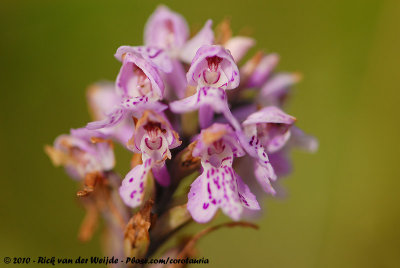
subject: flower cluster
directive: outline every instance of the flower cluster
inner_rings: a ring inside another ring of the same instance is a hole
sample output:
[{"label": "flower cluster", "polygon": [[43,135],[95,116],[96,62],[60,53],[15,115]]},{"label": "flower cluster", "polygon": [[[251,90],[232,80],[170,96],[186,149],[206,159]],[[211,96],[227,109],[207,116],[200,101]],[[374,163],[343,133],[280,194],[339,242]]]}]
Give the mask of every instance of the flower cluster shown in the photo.
[{"label": "flower cluster", "polygon": [[[53,147],[49,146],[45,149],[55,164],[63,165],[73,178],[82,179],[95,173],[107,180],[107,176],[114,167],[113,140],[134,153],[131,168],[120,183],[118,191],[121,199],[126,206],[133,208],[140,207],[150,198],[155,199],[155,210],[161,214],[172,205],[156,203],[173,201],[173,194],[182,179],[188,174],[197,172],[198,176],[191,184],[185,205],[192,218],[199,223],[209,222],[219,209],[235,221],[241,219],[245,210],[260,210],[260,206],[249,186],[258,194],[257,187],[269,194],[277,194],[274,185],[279,177],[287,175],[290,171],[289,152],[295,147],[314,152],[318,146],[317,141],[295,126],[296,118],[282,111],[292,85],[299,81],[300,75],[296,73],[283,73],[274,71],[279,59],[278,55],[259,52],[240,65],[242,59],[255,44],[255,40],[249,37],[232,36],[228,21],[222,22],[213,32],[212,21],[208,20],[194,36],[190,38],[187,24],[184,17],[161,5],[150,17],[145,27],[144,44],[139,46],[120,46],[114,55],[121,64],[115,83],[105,82],[96,84],[88,89],[88,101],[94,120],[82,128],[73,130],[69,135],[63,135],[57,138]],[[241,162],[248,163],[245,168],[241,168]]]}]

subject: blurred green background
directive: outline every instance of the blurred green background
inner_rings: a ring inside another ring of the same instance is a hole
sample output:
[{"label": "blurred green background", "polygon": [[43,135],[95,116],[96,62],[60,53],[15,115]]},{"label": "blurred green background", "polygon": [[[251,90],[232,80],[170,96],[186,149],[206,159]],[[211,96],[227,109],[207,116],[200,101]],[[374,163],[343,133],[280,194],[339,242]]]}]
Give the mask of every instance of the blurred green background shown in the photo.
[{"label": "blurred green background", "polygon": [[[318,137],[321,149],[314,155],[294,151],[295,172],[282,182],[288,193],[285,199],[265,199],[267,212],[259,221],[261,231],[225,229],[205,237],[199,244],[200,255],[210,259],[212,267],[400,267],[400,218],[399,123],[400,0],[339,0],[335,1],[297,0],[223,1],[204,0],[200,1],[169,1],[164,3],[185,16],[190,24],[199,26],[210,17],[217,23],[229,15],[235,33],[249,27],[258,42],[257,47],[281,54],[280,70],[301,71],[305,78],[296,89],[288,111],[297,117],[299,126]],[[85,89],[89,84],[102,79],[115,80],[120,64],[112,57],[118,45],[141,44],[144,23],[159,3],[155,1],[43,0],[38,1],[2,0],[0,7],[0,76],[1,80],[0,115],[1,128],[0,137],[1,158],[0,165],[0,267],[4,256],[54,256],[71,257],[101,255],[98,236],[86,245],[77,241],[77,231],[84,213],[75,198],[76,184],[60,169],[54,168],[43,151],[44,144],[52,143],[55,137],[73,127],[83,126],[90,119],[86,109]],[[119,156],[128,157],[129,153],[119,150]],[[120,171],[126,172],[127,167],[120,163]]]}]

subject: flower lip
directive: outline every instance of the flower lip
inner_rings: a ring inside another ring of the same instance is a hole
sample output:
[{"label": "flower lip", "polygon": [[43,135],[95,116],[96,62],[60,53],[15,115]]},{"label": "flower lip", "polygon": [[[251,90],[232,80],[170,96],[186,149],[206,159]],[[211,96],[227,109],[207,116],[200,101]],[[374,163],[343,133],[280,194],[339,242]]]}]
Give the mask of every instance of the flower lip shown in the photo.
[{"label": "flower lip", "polygon": [[190,85],[197,86],[203,84],[215,87],[220,87],[226,89],[232,89],[237,87],[240,81],[238,68],[232,56],[228,50],[219,45],[205,45],[200,47],[192,61],[191,66],[187,74],[187,80]]},{"label": "flower lip", "polygon": [[204,154],[211,155],[220,153],[224,151],[227,144],[229,148],[230,147],[235,157],[236,156],[243,156],[244,152],[237,138],[236,134],[230,126],[226,124],[215,123],[207,129],[203,129],[200,134],[197,138],[197,143],[193,150],[193,156],[197,157]]},{"label": "flower lip", "polygon": [[[146,110],[141,118],[137,121],[134,134],[131,139],[128,143],[128,148],[136,152],[140,152],[141,142],[144,136],[150,138],[149,140],[153,141],[157,139],[161,136],[165,137],[169,149],[175,148],[181,144],[181,141],[179,140],[179,136],[173,129],[170,123],[163,114],[159,114],[154,112],[155,111]],[[155,144],[147,143],[152,146],[146,146],[152,148],[157,148],[153,146]]]}]

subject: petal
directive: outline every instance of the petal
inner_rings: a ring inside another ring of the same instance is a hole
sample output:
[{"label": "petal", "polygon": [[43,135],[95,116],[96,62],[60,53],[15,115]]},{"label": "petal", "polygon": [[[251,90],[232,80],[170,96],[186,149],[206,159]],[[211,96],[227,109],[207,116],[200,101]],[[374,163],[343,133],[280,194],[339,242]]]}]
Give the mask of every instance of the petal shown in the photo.
[{"label": "petal", "polygon": [[185,96],[187,84],[186,76],[186,72],[182,64],[177,60],[173,60],[172,63],[173,68],[173,72],[169,73],[166,75],[166,79],[168,83],[173,89],[173,92],[174,90],[176,96],[180,99],[184,98]]},{"label": "petal", "polygon": [[[198,90],[196,94],[181,100],[172,102],[170,104],[170,108],[173,112],[178,113],[184,113],[196,110],[203,106],[208,107],[203,109],[211,108],[214,112],[223,114],[230,124],[236,129],[240,129],[240,124],[232,114],[228,106],[227,99],[226,91],[220,88],[207,87],[203,87]],[[203,120],[203,114],[199,113],[202,118],[199,119]],[[210,118],[206,119],[209,120]]]},{"label": "petal", "polygon": [[243,206],[249,209],[254,210],[260,210],[260,207],[256,199],[256,196],[252,193],[247,185],[246,185],[238,174],[236,174],[237,185],[238,187],[238,192],[241,203],[242,201]]},{"label": "petal", "polygon": [[214,34],[212,28],[212,20],[208,20],[200,31],[191,39],[184,45],[180,53],[180,56],[181,60],[187,63],[191,63],[199,48],[204,45],[212,45],[214,41]]},{"label": "petal", "polygon": [[[115,83],[107,82],[102,82],[96,84],[92,86],[88,89],[87,94],[88,104],[94,120],[102,120],[107,118],[107,114],[113,111],[114,107],[120,104],[120,98],[117,94],[115,90]],[[124,120],[120,125],[114,128],[102,129],[101,132],[106,136],[111,138],[115,140],[123,145],[125,145],[129,138],[131,134],[131,129],[133,129],[131,120]]]},{"label": "petal", "polygon": [[189,212],[194,220],[200,223],[205,223],[211,220],[215,214],[218,209],[218,207],[214,205],[210,205],[210,204],[205,202],[209,199],[208,198],[207,190],[204,189],[203,185],[205,180],[206,180],[204,172],[198,177],[191,185],[190,191],[188,195],[188,199],[187,208]]},{"label": "petal", "polygon": [[126,112],[126,113],[130,113],[137,118],[141,117],[144,111],[149,110],[160,113],[165,110],[168,106],[160,102],[156,101],[149,101],[149,97],[144,96],[143,97],[123,98],[120,105]]},{"label": "petal", "polygon": [[221,189],[218,189],[218,179],[219,177],[217,171],[214,176],[211,176],[212,182],[216,185],[213,187],[211,187],[213,192],[215,189],[220,190],[219,193],[220,199],[222,199],[221,206],[222,211],[231,218],[236,221],[240,219],[243,209],[242,201],[239,196],[238,187],[236,179],[237,174],[234,172],[233,168],[229,167],[225,167],[224,169],[220,169],[221,183]]},{"label": "petal", "polygon": [[292,133],[291,138],[289,141],[288,147],[297,147],[305,151],[313,153],[317,151],[319,146],[318,141],[315,137],[306,134],[300,129],[294,126],[291,130]]},{"label": "petal", "polygon": [[160,167],[153,167],[152,170],[153,175],[156,180],[160,185],[165,187],[169,185],[171,180],[170,177],[169,173],[167,169],[166,165],[164,165]]},{"label": "petal", "polygon": [[236,131],[238,139],[245,150],[251,157],[255,158],[255,159],[259,166],[263,167],[263,173],[261,173],[265,175],[265,180],[270,180],[275,181],[277,178],[273,168],[270,162],[267,154],[265,150],[257,139],[256,136],[251,136],[250,138],[244,134],[241,130],[238,131]]},{"label": "petal", "polygon": [[212,108],[208,105],[201,105],[199,109],[199,122],[201,129],[203,129],[208,127],[211,125],[214,114],[214,112]]},{"label": "petal", "polygon": [[[279,56],[276,54],[270,54],[268,55],[263,57],[259,63],[255,68],[250,76],[247,81],[247,86],[250,87],[260,87],[265,83],[267,79],[278,63],[279,61]],[[254,63],[250,61],[243,66],[240,72],[247,73],[247,69],[254,69],[253,65]]]},{"label": "petal", "polygon": [[170,10],[170,9],[165,6],[159,6],[155,11],[149,18],[145,26],[144,35],[144,41],[147,46],[155,46],[160,47],[165,49],[178,48],[182,46],[186,41],[188,37],[189,33],[188,27],[186,22],[184,18],[179,14]]},{"label": "petal", "polygon": [[239,122],[243,121],[251,114],[257,111],[257,106],[255,103],[251,103],[252,104],[243,105],[242,107],[234,108],[236,109],[232,110],[232,113]]},{"label": "petal", "polygon": [[253,38],[241,36],[237,36],[228,40],[224,45],[224,47],[230,51],[233,57],[236,62],[239,62],[247,52],[247,51],[255,45],[255,41]]},{"label": "petal", "polygon": [[115,161],[114,152],[111,144],[107,142],[96,143],[97,149],[97,159],[98,157],[100,164],[101,162],[102,170],[104,171],[108,171],[113,169],[115,165]]},{"label": "petal", "polygon": [[235,173],[231,167],[226,166],[218,169],[214,168],[204,169],[203,173],[198,177],[192,185],[188,197],[188,210],[195,221],[202,223],[208,222],[215,214],[218,208],[221,208],[223,212],[234,220],[239,220],[243,209],[241,201],[239,198],[238,190]]},{"label": "petal", "polygon": [[196,94],[181,100],[171,102],[169,105],[172,112],[173,111],[175,113],[184,113],[196,110],[199,108],[198,96]]},{"label": "petal", "polygon": [[109,114],[108,114],[106,118],[102,120],[88,123],[86,127],[89,130],[93,130],[97,129],[108,128],[116,125],[127,116],[126,110],[122,109],[124,108],[117,107]]},{"label": "petal", "polygon": [[138,165],[131,170],[125,177],[119,189],[120,196],[126,205],[133,208],[138,206],[142,203],[144,196],[147,176],[151,168],[151,159],[146,159],[143,165]]},{"label": "petal", "polygon": [[250,115],[243,123],[244,126],[253,124],[264,123],[276,123],[292,125],[296,120],[296,118],[287,114],[277,107],[273,106],[269,106],[262,109]]},{"label": "petal", "polygon": [[292,170],[292,165],[290,160],[288,156],[288,152],[286,150],[282,150],[275,153],[269,154],[270,161],[278,177],[282,177],[286,176],[290,174]]},{"label": "petal", "polygon": [[277,107],[273,106],[269,106],[262,109],[250,115],[243,123],[247,136],[258,135],[258,139],[259,139],[266,150],[270,153],[275,152],[279,150],[286,144],[289,139],[291,135],[290,129],[296,120],[297,119],[285,113]]},{"label": "petal", "polygon": [[272,105],[282,105],[282,99],[287,95],[289,87],[293,85],[301,80],[301,76],[296,73],[281,73],[274,76],[270,79],[267,82],[262,88],[260,92],[261,102]]},{"label": "petal", "polygon": [[123,62],[123,56],[127,53],[137,53],[141,55],[145,59],[150,62],[153,66],[159,69],[164,72],[168,73],[172,72],[173,67],[172,65],[172,61],[166,52],[166,51],[160,48],[147,46],[134,46],[136,47],[128,46],[122,46],[117,49],[115,56],[119,61]]},{"label": "petal", "polygon": [[255,175],[257,180],[261,186],[264,191],[272,195],[274,195],[277,193],[276,192],[272,186],[269,178],[271,177],[271,173],[270,175],[271,170],[259,164],[261,163],[257,162],[255,164]]},{"label": "petal", "polygon": [[95,120],[101,120],[105,118],[107,113],[109,113],[114,107],[114,106],[119,104],[119,98],[115,91],[115,84],[111,82],[100,82],[102,83],[97,83],[92,86],[88,88],[87,95],[87,99],[90,110]]},{"label": "petal", "polygon": [[[86,152],[91,154],[92,158],[97,162],[96,166],[97,166],[103,171],[107,171],[113,169],[115,165],[115,161],[114,152],[112,145],[107,140],[108,136],[103,133],[104,132],[93,130],[89,130],[85,128],[81,128],[77,129],[70,129],[71,135],[72,136],[88,143],[84,143],[84,147],[82,147],[82,144],[75,143],[74,147],[78,147]],[[93,142],[91,138],[99,138],[104,141],[97,142]]]}]

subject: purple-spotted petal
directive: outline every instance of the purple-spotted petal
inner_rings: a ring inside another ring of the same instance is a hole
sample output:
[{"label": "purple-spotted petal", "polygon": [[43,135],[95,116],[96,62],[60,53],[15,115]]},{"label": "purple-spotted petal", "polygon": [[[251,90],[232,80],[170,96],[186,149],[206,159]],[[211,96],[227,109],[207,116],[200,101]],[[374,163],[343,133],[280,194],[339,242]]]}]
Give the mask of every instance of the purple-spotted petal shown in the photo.
[{"label": "purple-spotted petal", "polygon": [[265,152],[265,148],[263,148],[256,136],[247,137],[241,130],[237,130],[239,131],[236,131],[237,136],[241,144],[244,149],[251,157],[255,158],[256,162],[261,166],[264,168],[263,173],[265,176],[265,180],[270,180],[275,181],[277,178],[273,168],[269,160],[267,153]]},{"label": "purple-spotted petal", "polygon": [[191,63],[199,48],[204,45],[212,45],[214,42],[214,34],[212,28],[212,20],[208,20],[200,31],[191,39],[184,45],[180,53],[180,56],[181,60],[187,63]]},{"label": "purple-spotted petal", "polygon": [[261,186],[264,191],[272,195],[275,195],[276,193],[275,189],[272,186],[269,178],[271,177],[270,170],[264,166],[260,165],[259,162],[256,162],[254,167],[255,171],[255,176],[257,180]]},{"label": "purple-spotted petal", "polygon": [[142,165],[138,165],[131,170],[125,177],[119,189],[120,196],[126,205],[132,207],[132,208],[137,207],[143,202],[147,177],[152,165],[151,159],[146,159]]},{"label": "purple-spotted petal", "polygon": [[205,169],[202,174],[198,177],[192,185],[188,197],[188,203],[187,207],[192,216],[195,221],[202,223],[208,222],[214,215],[219,207],[223,212],[234,220],[239,220],[243,209],[242,203],[238,191],[236,179],[236,175],[231,167],[224,166],[220,168],[215,168]]},{"label": "purple-spotted petal", "polygon": [[143,111],[147,110],[151,110],[160,113],[165,110],[168,106],[160,102],[156,101],[153,102],[149,100],[149,98],[145,96],[141,96],[143,97],[123,98],[120,105],[123,109],[130,111],[131,112],[135,115],[136,118],[141,117]]},{"label": "purple-spotted petal", "polygon": [[256,199],[256,196],[252,193],[247,185],[246,185],[238,174],[236,174],[236,178],[237,182],[239,199],[244,207],[251,210],[260,210],[260,208],[259,204]]},{"label": "purple-spotted petal", "polygon": [[224,45],[224,47],[230,51],[235,61],[238,62],[243,58],[249,49],[253,47],[255,45],[255,41],[253,38],[241,36],[237,36],[228,40]]},{"label": "purple-spotted petal", "polygon": [[207,202],[208,200],[208,196],[207,189],[204,189],[204,181],[206,181],[206,177],[204,171],[191,185],[190,191],[188,195],[188,199],[187,208],[189,212],[194,220],[200,223],[205,223],[211,220],[215,214],[218,209],[217,205],[211,205]]},{"label": "purple-spotted petal", "polygon": [[155,11],[149,18],[145,26],[144,41],[146,46],[154,46],[169,50],[182,47],[188,38],[189,32],[187,24],[184,18],[179,14],[170,10],[170,9],[165,6],[159,6]]},{"label": "purple-spotted petal", "polygon": [[122,46],[117,49],[115,56],[119,61],[123,62],[123,56],[127,53],[138,53],[155,67],[159,69],[164,72],[168,73],[172,72],[173,67],[172,65],[172,61],[166,51],[160,48],[147,46],[138,46],[134,47],[130,46]]}]

